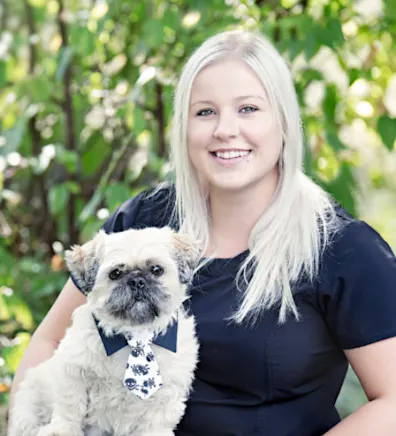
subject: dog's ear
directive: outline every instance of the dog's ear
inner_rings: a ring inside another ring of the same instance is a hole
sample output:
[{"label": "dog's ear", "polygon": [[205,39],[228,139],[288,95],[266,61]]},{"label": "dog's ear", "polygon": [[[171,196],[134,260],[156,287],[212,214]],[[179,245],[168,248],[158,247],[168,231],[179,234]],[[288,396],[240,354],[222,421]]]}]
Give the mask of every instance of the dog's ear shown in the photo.
[{"label": "dog's ear", "polygon": [[86,295],[91,291],[94,285],[101,260],[103,252],[104,244],[105,232],[101,229],[93,238],[82,246],[76,245],[65,252],[65,258],[68,268],[77,287]]},{"label": "dog's ear", "polygon": [[174,246],[176,259],[178,264],[179,272],[179,279],[181,283],[185,284],[189,282],[192,278],[195,269],[198,265],[200,259],[201,253],[201,247],[199,242],[188,236],[184,234],[178,233],[173,233],[173,244]]}]

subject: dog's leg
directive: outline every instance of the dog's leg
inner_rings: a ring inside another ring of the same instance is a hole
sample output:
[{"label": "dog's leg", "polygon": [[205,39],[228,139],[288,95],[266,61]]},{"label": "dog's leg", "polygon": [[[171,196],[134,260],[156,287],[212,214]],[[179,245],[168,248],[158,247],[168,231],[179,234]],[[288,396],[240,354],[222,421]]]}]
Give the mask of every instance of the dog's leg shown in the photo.
[{"label": "dog's leg", "polygon": [[136,433],[134,432],[131,434],[139,436],[174,436],[173,430],[180,421],[183,416],[186,406],[183,401],[169,401],[166,403],[161,404],[161,409],[157,410],[157,413],[153,413],[153,408],[143,415],[136,429]]},{"label": "dog's leg", "polygon": [[[37,434],[37,436],[84,436],[84,433],[82,429],[82,425],[80,420],[70,416],[69,412],[65,413],[64,409],[59,413],[59,406],[54,406],[58,410],[54,412],[51,422],[47,425],[41,428]],[[76,412],[77,416],[78,414],[77,410]]]},{"label": "dog's leg", "polygon": [[37,436],[84,436],[83,430],[85,417],[87,412],[88,396],[86,389],[86,380],[83,379],[83,370],[78,366],[62,362],[57,369],[59,376],[55,378],[56,382],[53,388],[53,413],[50,423],[41,428]]},{"label": "dog's leg", "polygon": [[77,422],[78,420],[68,414],[70,413],[64,413],[64,409],[61,413],[57,412],[54,412],[51,422],[47,425],[41,428],[37,434],[37,436],[84,436],[84,433],[82,429],[82,424]]},{"label": "dog's leg", "polygon": [[39,421],[31,409],[31,405],[26,402],[26,406],[20,401],[15,408],[11,412],[11,428],[8,436],[36,436],[39,428]]},{"label": "dog's leg", "polygon": [[40,427],[48,423],[51,417],[51,408],[46,400],[47,396],[45,393],[45,385],[41,378],[42,370],[39,368],[29,369],[26,377],[17,390],[15,399],[14,406],[10,412],[11,426],[10,431],[8,436],[36,436]]},{"label": "dog's leg", "polygon": [[37,434],[37,436],[85,436],[81,429],[71,427],[68,423],[52,421],[51,423],[41,428]]},{"label": "dog's leg", "polygon": [[32,419],[30,421],[28,417],[24,422],[18,423],[13,422],[10,432],[7,436],[36,436],[39,428],[37,426],[37,420]]}]

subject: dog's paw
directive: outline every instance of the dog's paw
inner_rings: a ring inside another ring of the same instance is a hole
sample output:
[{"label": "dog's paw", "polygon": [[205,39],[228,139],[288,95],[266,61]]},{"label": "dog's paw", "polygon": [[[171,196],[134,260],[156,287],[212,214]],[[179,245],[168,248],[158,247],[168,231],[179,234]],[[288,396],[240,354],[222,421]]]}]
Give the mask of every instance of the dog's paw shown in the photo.
[{"label": "dog's paw", "polygon": [[53,425],[55,424],[51,423],[41,428],[37,434],[37,436],[84,436],[83,430],[74,428],[73,427],[67,424],[59,424]]}]

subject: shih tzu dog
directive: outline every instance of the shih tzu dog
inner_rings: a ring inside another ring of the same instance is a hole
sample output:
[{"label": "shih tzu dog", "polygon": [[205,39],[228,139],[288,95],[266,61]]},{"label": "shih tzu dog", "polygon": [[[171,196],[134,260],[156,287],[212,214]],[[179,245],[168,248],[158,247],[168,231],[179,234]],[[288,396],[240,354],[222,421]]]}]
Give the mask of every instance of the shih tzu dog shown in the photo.
[{"label": "shih tzu dog", "polygon": [[[11,416],[12,436],[170,436],[184,414],[185,403],[190,391],[198,358],[198,342],[196,338],[194,319],[183,311],[183,302],[188,298],[187,289],[199,260],[200,250],[197,242],[166,227],[162,228],[131,229],[119,233],[107,234],[101,231],[90,241],[67,252],[65,258],[74,282],[87,296],[87,302],[73,312],[73,322],[52,358],[29,370],[17,393]],[[177,333],[174,350],[159,344],[170,329]],[[116,337],[122,341],[116,352],[106,353],[104,343]]]}]

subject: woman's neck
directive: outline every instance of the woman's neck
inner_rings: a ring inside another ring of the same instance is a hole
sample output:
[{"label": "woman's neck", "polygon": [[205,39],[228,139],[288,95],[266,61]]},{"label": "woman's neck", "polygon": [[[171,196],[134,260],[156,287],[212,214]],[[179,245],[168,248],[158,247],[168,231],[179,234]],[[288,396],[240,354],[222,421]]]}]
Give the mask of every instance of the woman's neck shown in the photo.
[{"label": "woman's neck", "polygon": [[266,185],[258,184],[249,186],[246,190],[234,191],[230,191],[210,189],[209,196],[209,203],[211,227],[210,243],[206,254],[216,254],[216,257],[232,257],[248,248],[248,243],[250,236],[252,230],[269,205],[277,186],[278,178],[276,174]]}]

